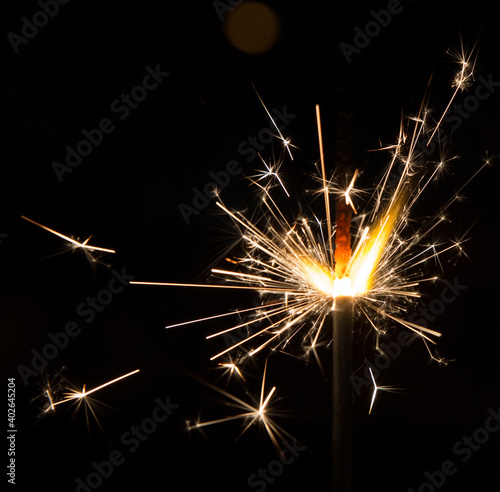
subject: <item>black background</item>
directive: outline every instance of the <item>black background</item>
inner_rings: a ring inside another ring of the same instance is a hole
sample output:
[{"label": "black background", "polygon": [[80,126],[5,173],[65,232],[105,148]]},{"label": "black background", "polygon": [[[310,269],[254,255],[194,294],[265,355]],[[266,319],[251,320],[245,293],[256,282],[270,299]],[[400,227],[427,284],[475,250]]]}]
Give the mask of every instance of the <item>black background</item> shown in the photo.
[{"label": "black background", "polygon": [[[205,290],[129,286],[88,325],[75,312],[77,305],[109,284],[111,270],[99,264],[94,272],[79,252],[51,256],[63,246],[62,240],[20,219],[22,214],[56,230],[118,251],[106,258],[113,268],[145,281],[206,282],[209,270],[235,238],[213,201],[187,224],[178,210],[181,203],[191,205],[194,187],[201,189],[210,180],[208,172],[221,170],[234,158],[244,169],[221,194],[227,205],[252,208],[254,197],[242,175],[252,175],[259,164],[238,154],[238,144],[270,123],[251,84],[270,108],[286,109],[296,117],[284,131],[300,149],[283,168],[294,196],[308,201],[302,189],[318,158],[314,104],[321,104],[328,166],[332,166],[337,105],[335,86],[348,65],[339,48],[340,41],[352,42],[355,26],[363,27],[370,19],[370,10],[386,9],[386,2],[351,5],[322,2],[266,2],[281,17],[281,39],[269,53],[250,57],[230,46],[222,32],[222,24],[211,2],[130,3],[116,2],[70,2],[16,54],[5,35],[20,32],[23,16],[30,18],[40,8],[34,1],[11,4],[4,16],[2,119],[3,150],[0,233],[2,343],[7,377],[17,377],[17,489],[22,490],[75,490],[77,477],[83,479],[115,449],[127,458],[102,484],[100,490],[205,491],[257,490],[246,483],[250,475],[277,458],[265,433],[254,427],[235,442],[241,430],[239,421],[206,428],[206,436],[185,432],[186,419],[214,419],[233,414],[217,394],[189,376],[188,372],[224,386],[209,359],[218,346],[204,340],[219,324],[200,324],[164,331],[166,325],[252,305],[253,295]],[[488,409],[500,407],[497,331],[498,277],[497,165],[482,172],[464,192],[466,199],[453,208],[444,234],[457,238],[474,223],[465,246],[468,258],[444,257],[442,273],[437,265],[428,265],[442,279],[457,280],[468,288],[430,327],[443,332],[438,348],[443,356],[456,360],[445,367],[430,362],[424,346],[415,343],[382,374],[380,383],[407,388],[402,394],[380,393],[372,415],[368,415],[371,388],[365,388],[355,405],[354,491],[418,489],[426,471],[438,470],[445,459],[455,460],[458,470],[440,490],[498,490],[499,434],[493,434],[465,464],[451,451],[455,443],[484,424]],[[431,106],[442,111],[452,92],[450,82],[457,68],[446,53],[447,48],[478,43],[477,74],[500,81],[498,16],[494,5],[484,2],[403,2],[404,9],[351,62],[354,122],[353,157],[369,186],[375,182],[390,154],[366,152],[396,140],[402,111],[416,113],[432,72]],[[276,405],[288,415],[277,422],[307,448],[266,490],[330,490],[330,382],[324,380],[318,365],[277,353],[269,359],[267,388],[277,385]],[[61,331],[74,319],[83,330],[50,364],[49,371],[60,371],[77,384],[91,388],[138,367],[142,372],[95,396],[110,406],[100,418],[105,436],[91,419],[88,433],[84,415],[66,407],[39,420],[39,379],[33,376],[25,387],[17,370],[49,341],[47,334]],[[422,198],[421,215],[429,215],[479,167],[487,149],[491,156],[499,151],[498,93],[494,92],[454,133],[451,153],[462,157],[452,162],[448,179]],[[94,128],[105,117],[112,118],[117,128],[60,183],[50,164],[64,159],[65,147],[82,140],[81,130]],[[120,440],[123,433],[152,415],[156,398],[167,398],[180,407],[133,454]],[[123,122],[110,109],[111,102],[142,82],[147,65],[171,73]],[[375,356],[372,339],[364,340],[370,326],[360,320],[355,336],[355,366]],[[263,359],[247,372],[251,394],[258,395]],[[443,283],[425,286],[423,304],[439,296]],[[328,349],[318,352],[327,375],[332,360]]]}]

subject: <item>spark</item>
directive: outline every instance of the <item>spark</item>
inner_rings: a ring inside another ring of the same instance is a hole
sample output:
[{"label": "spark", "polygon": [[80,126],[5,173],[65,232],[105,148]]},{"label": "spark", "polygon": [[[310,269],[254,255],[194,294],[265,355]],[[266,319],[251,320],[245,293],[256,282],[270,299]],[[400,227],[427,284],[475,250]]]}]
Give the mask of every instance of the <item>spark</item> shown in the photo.
[{"label": "spark", "polygon": [[371,368],[369,366],[369,370],[370,374],[373,384],[374,389],[373,390],[370,406],[369,410],[369,414],[371,414],[377,394],[378,390],[382,391],[393,392],[397,391],[391,386],[378,386],[376,382]]},{"label": "spark", "polygon": [[109,253],[113,254],[117,252],[111,249],[94,246],[87,244],[93,236],[89,236],[85,241],[81,242],[78,241],[37,222],[27,217],[21,215],[21,218],[49,232],[54,235],[59,237],[63,239],[70,244],[73,250],[80,249],[84,252],[88,259],[93,263],[97,261],[94,257],[92,253]]},{"label": "spark", "polygon": [[[76,405],[75,414],[79,411],[83,403],[84,406],[87,426],[90,432],[89,413],[90,412],[103,434],[105,434],[98,417],[97,413],[100,402],[89,396],[90,395],[133,375],[141,371],[137,369],[87,391],[85,383],[80,391],[70,384],[66,385],[63,391],[63,397],[56,401],[55,394],[51,389],[49,385],[45,392],[50,404],[45,408],[44,413],[55,412],[57,406],[71,402]],[[59,384],[59,393],[63,384]]]},{"label": "spark", "polygon": [[63,386],[61,373],[66,369],[63,366],[57,373],[50,377],[48,370],[44,369],[41,373],[41,380],[38,384],[41,390],[41,394],[35,397],[33,401],[38,400],[43,401],[43,404],[39,418],[43,417],[50,411],[55,411],[54,403],[57,399],[57,395],[60,394]]},{"label": "spark", "polygon": [[290,148],[291,146],[290,141],[291,140],[284,137],[279,127],[276,123],[274,119],[264,103],[261,97],[254,86],[254,90],[266,113],[272,122],[278,134],[280,140],[282,141],[285,148],[287,150],[290,157],[293,161],[293,157]]},{"label": "spark", "polygon": [[50,404],[49,409],[50,407],[50,410],[54,411],[54,403],[51,396],[50,388],[46,390],[45,393],[48,399]]},{"label": "spark", "polygon": [[318,132],[319,144],[320,151],[321,173],[321,178],[323,182],[323,187],[325,206],[327,225],[327,229],[328,247],[330,255],[330,263],[333,263],[333,238],[331,220],[331,216],[329,200],[329,193],[326,178],[323,145],[322,133],[321,126],[320,109],[319,105],[316,105],[316,116]]},{"label": "spark", "polygon": [[243,420],[244,426],[237,439],[243,435],[252,426],[257,424],[263,427],[278,453],[282,453],[278,440],[285,440],[285,436],[292,438],[292,436],[283,429],[275,422],[274,417],[279,415],[272,409],[271,404],[272,398],[276,391],[276,386],[274,386],[266,393],[267,358],[266,360],[261,385],[259,399],[258,403],[256,402],[249,403],[230,393],[208,382],[203,381],[204,384],[225,397],[229,400],[228,406],[241,410],[243,412],[217,419],[208,421],[202,421],[198,419],[194,422],[187,421],[188,430],[198,429],[199,430],[205,427],[237,420]]},{"label": "spark", "polygon": [[73,390],[66,394],[66,397],[62,400],[53,404],[53,407],[60,404],[68,402],[68,401],[85,399],[91,394],[100,390],[121,380],[141,371],[138,369],[135,370],[103,384],[87,392],[85,383],[81,391]]},{"label": "spark", "polygon": [[224,370],[224,374],[225,374],[229,377],[230,377],[235,374],[243,381],[245,382],[245,379],[239,367],[238,366],[239,359],[235,359],[234,362],[230,357],[228,362],[219,362],[218,365],[219,368]]},{"label": "spark", "polygon": [[[281,160],[273,164],[268,165],[259,152],[259,156],[265,168],[265,171],[262,171],[254,177],[259,181],[268,178],[273,178],[277,180],[279,184],[282,188],[287,196],[287,197],[291,197],[283,182],[279,174],[280,168],[283,162]],[[264,190],[267,194],[267,188],[264,188]]]},{"label": "spark", "polygon": [[356,169],[354,174],[348,187],[344,194],[346,202],[346,204],[350,206],[353,210],[356,215],[357,211],[352,200],[350,195],[354,187],[354,184],[358,174],[359,169]]},{"label": "spark", "polygon": [[475,54],[476,43],[471,50],[467,53],[463,45],[462,38],[459,44],[461,44],[461,48],[460,52],[449,49],[449,53],[457,59],[460,69],[456,74],[453,81],[452,86],[455,90],[432,133],[428,143],[430,143],[447,113],[457,94],[467,88],[474,76],[477,54]]}]

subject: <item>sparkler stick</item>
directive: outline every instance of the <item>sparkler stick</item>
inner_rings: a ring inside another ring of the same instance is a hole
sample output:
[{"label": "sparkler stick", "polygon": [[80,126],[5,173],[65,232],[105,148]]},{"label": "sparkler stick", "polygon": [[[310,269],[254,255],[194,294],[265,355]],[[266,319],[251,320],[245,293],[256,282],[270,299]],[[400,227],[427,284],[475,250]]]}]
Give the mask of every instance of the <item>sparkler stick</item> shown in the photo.
[{"label": "sparkler stick", "polygon": [[[345,492],[349,491],[351,487],[352,463],[352,391],[349,378],[352,373],[352,356],[353,300],[352,296],[343,295],[335,298],[333,311],[331,317],[333,324],[333,335],[332,339],[333,359],[332,414],[332,449],[333,469],[332,480],[333,490]],[[352,202],[349,197],[349,193],[354,183],[357,172],[347,190],[336,202],[336,223],[334,265],[336,279],[343,280],[351,258],[350,234]],[[338,121],[337,136],[337,172],[341,178],[348,170],[348,157],[349,137],[345,138],[345,134],[348,130],[343,113]],[[316,111],[322,175],[328,230],[330,252],[332,257],[332,232],[329,205],[328,185],[326,181],[319,106],[316,106]]]},{"label": "sparkler stick", "polygon": [[[353,349],[353,296],[342,296],[335,299],[335,309],[332,314],[333,320],[333,394],[332,440],[333,454],[333,490],[345,492],[349,491],[351,487],[352,465],[352,387],[350,381],[350,377],[353,371],[352,355]],[[351,209],[342,196],[337,202],[336,207],[335,272],[338,278],[343,278],[351,254],[350,241]]]},{"label": "sparkler stick", "polygon": [[[333,315],[333,386],[332,390],[333,406],[332,437],[333,451],[333,490],[347,492],[351,490],[352,470],[352,386],[350,382],[350,377],[353,371],[352,357],[353,353],[353,296],[342,296],[336,299]],[[350,186],[345,196],[338,198],[336,205],[335,263],[335,276],[339,279],[343,279],[351,258],[351,206],[348,196]],[[347,154],[338,149],[337,154],[337,169],[340,173],[340,178],[348,169]],[[338,121],[337,137],[342,130],[342,121]],[[337,138],[337,146],[343,139]]]},{"label": "sparkler stick", "polygon": [[335,308],[333,315],[333,388],[332,399],[333,403],[332,432],[333,476],[332,482],[334,491],[347,492],[351,489],[352,465],[352,388],[350,377],[352,373],[353,329],[353,297],[343,296],[336,299]]},{"label": "sparkler stick", "polygon": [[[440,363],[447,363],[429,349],[428,343],[435,343],[430,336],[439,337],[441,333],[401,318],[408,307],[420,295],[418,288],[421,283],[436,279],[423,277],[419,266],[432,259],[439,261],[439,256],[454,248],[461,250],[462,238],[448,246],[434,239],[434,231],[444,219],[444,213],[460,198],[457,194],[440,207],[434,215],[415,230],[409,229],[410,215],[413,206],[427,188],[441,175],[448,161],[443,151],[438,162],[428,159],[420,146],[435,135],[445,116],[440,117],[435,125],[425,99],[417,115],[404,117],[396,143],[381,150],[391,150],[392,158],[383,178],[377,186],[355,230],[351,252],[351,218],[354,207],[353,198],[363,191],[353,188],[358,173],[350,171],[350,112],[343,106],[338,114],[336,162],[338,176],[342,181],[351,175],[350,185],[341,189],[326,177],[319,106],[316,110],[321,166],[321,192],[324,197],[326,225],[314,215],[314,222],[303,217],[290,222],[270,192],[272,184],[259,183],[262,179],[276,180],[290,197],[278,175],[279,164],[266,166],[266,170],[250,181],[260,189],[259,216],[251,219],[243,212],[232,210],[220,201],[215,204],[231,219],[243,242],[243,254],[229,259],[230,269],[213,268],[212,272],[221,283],[199,284],[135,281],[131,284],[220,289],[252,290],[263,298],[257,307],[201,318],[191,323],[235,315],[240,312],[249,314],[248,319],[206,336],[210,339],[259,323],[258,329],[249,331],[248,335],[210,358],[216,360],[233,350],[245,348],[246,354],[241,358],[252,357],[270,345],[275,349],[286,347],[299,332],[306,331],[303,341],[316,356],[315,349],[321,343],[322,329],[333,323],[333,412],[332,416],[333,488],[336,492],[350,492],[352,477],[352,388],[349,380],[352,373],[353,305],[355,300],[357,312],[364,316],[376,335],[376,349],[387,325],[399,325],[413,332],[425,345],[431,358]],[[463,89],[472,75],[471,56],[463,54],[456,84]],[[332,224],[329,194],[333,192],[339,196],[335,204],[335,229]],[[253,415],[266,405],[261,400],[260,406],[247,407],[244,416]],[[459,192],[489,163],[488,159],[461,188]],[[375,382],[370,412],[379,386]],[[289,150],[289,141],[279,134],[285,148]],[[179,323],[170,327],[186,325]]]}]

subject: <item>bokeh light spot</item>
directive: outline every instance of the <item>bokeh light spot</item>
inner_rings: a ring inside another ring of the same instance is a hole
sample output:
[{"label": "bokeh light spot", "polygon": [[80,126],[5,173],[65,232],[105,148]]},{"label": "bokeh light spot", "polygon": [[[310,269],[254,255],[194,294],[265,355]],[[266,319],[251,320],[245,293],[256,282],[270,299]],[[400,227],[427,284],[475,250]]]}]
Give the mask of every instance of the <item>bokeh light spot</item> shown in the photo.
[{"label": "bokeh light spot", "polygon": [[252,2],[250,1],[241,3],[231,12],[226,17],[223,24],[223,30],[226,37],[233,47],[245,53],[253,55],[261,54],[267,52],[273,48],[279,39],[280,35],[280,20],[277,14],[268,6],[260,2]]}]

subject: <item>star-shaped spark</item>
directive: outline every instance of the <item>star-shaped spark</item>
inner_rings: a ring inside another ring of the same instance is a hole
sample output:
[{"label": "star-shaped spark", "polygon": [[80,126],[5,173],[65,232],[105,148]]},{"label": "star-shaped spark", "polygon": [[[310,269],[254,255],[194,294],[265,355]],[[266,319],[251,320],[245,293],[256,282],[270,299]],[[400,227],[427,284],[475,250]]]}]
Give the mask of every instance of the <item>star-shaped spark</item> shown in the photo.
[{"label": "star-shaped spark", "polygon": [[25,216],[20,216],[25,220],[65,240],[70,246],[72,250],[80,249],[86,256],[90,263],[97,263],[97,258],[93,255],[101,253],[108,253],[113,254],[117,252],[111,249],[94,246],[87,244],[93,236],[89,236],[85,241],[81,242],[65,235],[35,221]]},{"label": "star-shaped spark", "polygon": [[[274,178],[278,182],[288,197],[291,197],[285,186],[279,174],[280,169],[282,164],[283,164],[283,160],[279,160],[272,163],[267,164],[259,153],[259,156],[266,170],[259,171],[255,177],[257,182],[265,179],[269,179],[270,183]],[[271,183],[265,187],[262,188],[266,191],[271,185]]]},{"label": "star-shaped spark", "polygon": [[370,415],[372,411],[372,410],[377,394],[378,391],[394,392],[398,391],[392,386],[381,386],[377,385],[376,381],[371,368],[369,366],[369,370],[370,374],[373,384],[374,389],[373,390],[371,402],[369,412]]},{"label": "star-shaped spark", "polygon": [[259,425],[263,427],[278,453],[282,452],[278,442],[278,438],[284,441],[286,436],[291,439],[294,438],[275,422],[273,417],[279,415],[272,410],[271,404],[272,398],[277,388],[274,386],[266,393],[266,384],[267,358],[266,360],[258,403],[249,403],[228,392],[209,383],[204,382],[205,385],[216,391],[230,400],[227,405],[243,411],[235,415],[232,415],[218,419],[204,422],[199,419],[193,422],[187,420],[187,426],[188,430],[199,429],[209,426],[236,420],[242,420],[245,424],[241,433],[237,436],[236,440],[244,434],[252,425]]},{"label": "star-shaped spark", "polygon": [[234,362],[230,356],[227,362],[218,363],[218,368],[224,370],[224,375],[228,377],[229,380],[232,376],[236,376],[240,378],[245,383],[245,379],[240,369],[237,365],[240,359],[239,358],[234,360]]},{"label": "star-shaped spark", "polygon": [[[97,414],[99,405],[102,403],[89,396],[119,381],[129,377],[141,371],[137,368],[136,370],[109,381],[88,391],[87,392],[85,383],[81,390],[76,389],[72,384],[68,383],[65,387],[62,399],[58,399],[57,393],[52,388],[50,384],[44,389],[45,395],[48,400],[44,413],[55,412],[58,405],[73,402],[76,406],[74,414],[78,412],[83,405],[85,412],[88,429],[89,427],[89,412],[94,418],[102,432],[104,433]],[[58,387],[58,391],[60,391],[61,384],[59,382]]]}]

